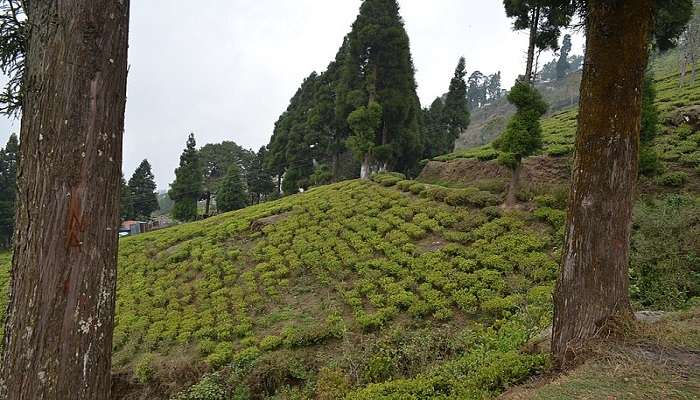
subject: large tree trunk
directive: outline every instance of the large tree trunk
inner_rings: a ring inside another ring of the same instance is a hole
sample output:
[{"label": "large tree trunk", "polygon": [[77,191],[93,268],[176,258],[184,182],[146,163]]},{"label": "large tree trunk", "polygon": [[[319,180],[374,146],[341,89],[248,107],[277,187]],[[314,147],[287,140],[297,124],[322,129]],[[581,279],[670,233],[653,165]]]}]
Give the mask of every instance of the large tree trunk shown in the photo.
[{"label": "large tree trunk", "polygon": [[539,28],[540,14],[540,10],[538,6],[532,11],[532,15],[530,25],[529,42],[527,56],[525,79],[530,83],[532,83],[534,79],[533,72],[533,67],[535,54],[536,42],[537,33]]},{"label": "large tree trunk", "polygon": [[4,350],[0,375],[0,399],[96,400],[109,399],[113,321],[115,294],[122,144],[126,90],[129,0],[78,0],[48,1],[34,0],[26,3],[31,30],[27,60],[27,91],[23,106],[17,223],[12,270],[11,294],[5,333]]},{"label": "large tree trunk", "polygon": [[563,260],[555,295],[555,309],[553,339],[553,355],[560,366],[565,366],[586,342],[600,333],[606,321],[615,315],[629,316],[631,312],[628,289],[628,265],[632,210],[638,173],[638,157],[641,116],[641,98],[643,78],[647,62],[647,46],[652,16],[652,0],[629,1],[589,0],[587,7],[587,51],[582,83],[579,120]]}]

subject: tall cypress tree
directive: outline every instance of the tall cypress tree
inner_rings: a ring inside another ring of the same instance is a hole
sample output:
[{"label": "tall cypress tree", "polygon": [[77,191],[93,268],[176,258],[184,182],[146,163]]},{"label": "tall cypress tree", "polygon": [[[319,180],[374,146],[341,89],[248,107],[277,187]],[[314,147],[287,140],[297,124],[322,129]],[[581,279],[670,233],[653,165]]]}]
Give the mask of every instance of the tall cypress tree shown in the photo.
[{"label": "tall cypress tree", "polygon": [[175,171],[176,179],[171,185],[169,196],[175,203],[173,210],[173,218],[183,221],[191,221],[196,219],[198,214],[197,206],[198,200],[202,197],[203,185],[203,176],[202,169],[196,145],[194,134],[192,132],[188,138],[185,149],[180,157],[180,165]]},{"label": "tall cypress tree", "polygon": [[16,135],[12,133],[5,148],[0,151],[0,248],[4,248],[9,247],[14,228],[15,208],[16,186],[16,179],[19,156],[19,145]]},{"label": "tall cypress tree", "polygon": [[454,148],[454,142],[468,126],[470,122],[470,117],[469,106],[467,96],[467,83],[465,82],[466,72],[465,58],[461,57],[455,70],[454,76],[451,81],[442,114],[446,130],[446,137],[444,141],[446,145],[445,151],[452,151]]},{"label": "tall cypress tree", "polygon": [[133,174],[128,183],[128,193],[131,197],[131,206],[126,205],[127,211],[131,211],[129,217],[140,219],[149,219],[152,213],[159,209],[156,192],[155,194],[156,186],[150,163],[145,158]]},{"label": "tall cypress tree", "polygon": [[377,101],[383,112],[380,127],[376,133],[372,151],[374,162],[384,168],[391,167],[401,170],[407,170],[413,167],[422,154],[419,120],[421,108],[416,91],[416,85],[408,35],[405,30],[396,0],[365,0],[361,6],[359,15],[354,23],[347,39],[347,53],[343,68],[339,91],[339,100],[337,105],[346,120],[353,111]]}]

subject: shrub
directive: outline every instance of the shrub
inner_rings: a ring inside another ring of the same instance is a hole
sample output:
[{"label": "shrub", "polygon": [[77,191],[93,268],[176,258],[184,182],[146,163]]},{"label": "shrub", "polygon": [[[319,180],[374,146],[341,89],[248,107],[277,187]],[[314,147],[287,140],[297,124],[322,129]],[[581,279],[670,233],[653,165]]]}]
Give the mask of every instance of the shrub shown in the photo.
[{"label": "shrub", "polygon": [[676,137],[677,136],[682,140],[684,140],[691,136],[694,132],[691,126],[687,124],[683,124],[676,128],[675,133]]},{"label": "shrub", "polygon": [[267,351],[269,350],[273,350],[279,347],[282,343],[282,338],[278,336],[267,336],[261,340],[260,344],[260,348],[263,350]]},{"label": "shrub", "polygon": [[554,157],[558,157],[565,156],[572,154],[574,150],[573,146],[571,145],[556,144],[547,147],[546,150],[547,155]]},{"label": "shrub", "polygon": [[409,191],[414,194],[417,195],[421,194],[426,188],[426,187],[424,184],[420,183],[414,183],[409,187]]},{"label": "shrub", "polygon": [[700,219],[700,200],[687,196],[670,195],[664,198],[644,201],[635,210],[635,221],[631,244],[631,290],[633,299],[646,308],[669,310],[681,308],[691,297],[700,295],[700,272],[697,267],[700,263],[700,227],[697,223]]},{"label": "shrub", "polygon": [[658,184],[669,187],[679,187],[683,186],[687,183],[688,177],[687,173],[681,172],[670,172],[662,175],[658,180]]},{"label": "shrub", "polygon": [[225,400],[228,398],[224,386],[220,381],[219,377],[215,375],[207,375],[194,385],[185,391],[175,396],[173,400]]},{"label": "shrub", "polygon": [[154,356],[150,353],[146,353],[141,357],[139,361],[135,364],[133,373],[139,383],[145,384],[151,381],[154,374],[154,370],[153,366]]}]

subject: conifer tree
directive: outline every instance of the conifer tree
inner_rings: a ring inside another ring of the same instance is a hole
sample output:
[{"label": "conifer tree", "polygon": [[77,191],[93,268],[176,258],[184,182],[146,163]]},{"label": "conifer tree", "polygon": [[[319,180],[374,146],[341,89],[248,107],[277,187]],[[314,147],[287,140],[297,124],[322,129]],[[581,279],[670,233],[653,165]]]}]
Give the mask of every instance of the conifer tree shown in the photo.
[{"label": "conifer tree", "polygon": [[175,203],[173,210],[173,217],[178,220],[183,221],[192,221],[197,219],[198,215],[198,202],[203,193],[203,173],[195,140],[194,133],[191,133],[188,138],[185,149],[181,155],[179,167],[175,171],[176,179],[171,185],[169,196]]},{"label": "conifer tree", "polygon": [[361,106],[348,116],[348,123],[353,133],[348,140],[348,145],[352,150],[358,159],[362,161],[361,176],[362,179],[369,179],[371,170],[370,165],[374,154],[373,153],[377,148],[375,140],[382,120],[382,109],[378,102],[371,101],[367,107]]},{"label": "conifer tree", "polygon": [[522,159],[529,156],[542,147],[542,134],[539,120],[546,112],[548,107],[537,90],[527,82],[517,82],[508,95],[508,101],[518,109],[503,133],[493,144],[495,148],[503,152],[499,160],[504,165],[512,170],[512,178],[506,200],[506,206],[511,207],[515,205],[518,190]]},{"label": "conifer tree", "polygon": [[16,134],[12,134],[9,139],[4,149],[0,150],[0,248],[5,248],[9,247],[14,228],[16,193],[16,179],[19,156],[19,146]]},{"label": "conifer tree", "polygon": [[507,16],[514,19],[513,30],[529,30],[529,38],[525,75],[525,81],[531,84],[534,80],[534,73],[533,69],[536,49],[544,50],[549,49],[556,50],[558,46],[558,41],[562,28],[568,26],[575,11],[576,1],[566,0],[503,0],[504,5]]},{"label": "conifer tree", "polygon": [[465,81],[466,71],[465,58],[461,57],[456,68],[454,76],[451,81],[442,113],[446,130],[446,152],[451,152],[454,148],[454,142],[468,126],[470,122],[470,115],[467,94],[467,84]]},{"label": "conifer tree", "polygon": [[443,115],[444,103],[441,97],[437,97],[429,107],[423,109],[422,127],[423,131],[422,135],[424,151],[423,158],[428,159],[450,152],[454,145],[454,141],[450,142],[449,137],[449,133],[445,127]]},{"label": "conifer tree", "polygon": [[557,80],[561,80],[566,76],[570,69],[569,56],[572,48],[571,35],[567,34],[564,37],[559,56],[556,66],[556,76]]},{"label": "conifer tree", "polygon": [[156,186],[150,163],[145,158],[133,174],[128,183],[128,187],[133,209],[131,216],[140,220],[147,220],[151,218],[151,214],[159,208],[158,205],[157,196],[155,192]]},{"label": "conifer tree", "polygon": [[[338,109],[347,121],[352,112],[362,107],[366,110],[382,108],[381,122],[373,140],[364,144],[371,144],[369,164],[378,164],[381,170],[390,167],[400,170],[407,170],[413,167],[422,154],[419,120],[421,109],[416,90],[416,85],[408,35],[405,30],[396,0],[364,0],[361,6],[360,12],[347,39],[347,55],[344,63],[339,90]],[[376,101],[377,106],[370,105]]]},{"label": "conifer tree", "polygon": [[241,172],[238,166],[232,163],[227,173],[222,181],[216,197],[217,209],[221,212],[227,212],[240,209],[246,207],[248,194],[247,193],[241,176]]},{"label": "conifer tree", "polygon": [[122,173],[121,179],[120,198],[120,217],[121,221],[126,221],[135,218],[133,196],[130,188],[127,184]]},{"label": "conifer tree", "polygon": [[265,167],[264,161],[267,155],[267,150],[265,146],[262,146],[259,150],[252,162],[249,169],[246,174],[246,180],[252,203],[257,204],[273,192],[274,186],[271,175]]}]

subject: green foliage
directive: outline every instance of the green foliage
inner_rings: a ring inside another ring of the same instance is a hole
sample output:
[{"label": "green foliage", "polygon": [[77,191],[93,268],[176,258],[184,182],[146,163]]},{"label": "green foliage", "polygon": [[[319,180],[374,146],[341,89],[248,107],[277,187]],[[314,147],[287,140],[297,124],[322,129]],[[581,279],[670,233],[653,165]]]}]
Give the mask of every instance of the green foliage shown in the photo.
[{"label": "green foliage", "polygon": [[465,129],[469,126],[470,120],[469,106],[467,102],[467,85],[465,81],[466,71],[466,62],[463,56],[461,57],[455,70],[454,76],[451,80],[442,113],[442,117],[446,132],[447,140],[444,141],[448,151],[454,147],[454,142]]},{"label": "green foliage", "polygon": [[[12,258],[11,253],[0,251],[0,321],[5,321],[7,306],[9,301],[10,279],[11,264]],[[4,337],[4,333],[5,323],[0,324],[0,337]]]},{"label": "green foliage", "polygon": [[[0,249],[9,248],[14,229],[16,192],[16,179],[19,160],[19,143],[16,135],[12,134],[9,139],[4,149],[0,149]],[[2,47],[0,42],[0,53],[2,53]],[[0,21],[0,26],[5,22]]]},{"label": "green foliage", "polygon": [[149,382],[153,378],[154,372],[153,364],[154,358],[152,354],[146,352],[141,358],[134,366],[134,375],[138,382],[144,384]]},{"label": "green foliage", "polygon": [[522,158],[530,156],[542,147],[542,133],[539,120],[546,112],[548,107],[541,95],[533,86],[523,82],[517,82],[508,95],[508,99],[517,109],[516,113],[512,118],[503,134],[494,142],[494,147],[507,154],[499,159],[507,162],[506,166],[513,169],[519,164]]},{"label": "green foliage", "polygon": [[220,212],[227,212],[240,209],[245,207],[247,203],[248,195],[242,181],[240,171],[237,165],[232,164],[229,169],[221,184],[216,197],[217,207]]},{"label": "green foliage", "polygon": [[174,397],[173,400],[224,400],[228,399],[225,387],[218,375],[208,375],[190,388]]},{"label": "green foliage", "polygon": [[[207,144],[198,151],[199,162],[201,166],[203,175],[203,192],[206,194],[215,194],[229,169],[233,165],[237,166],[248,174],[252,175],[250,180],[254,181],[258,179],[272,179],[261,170],[261,164],[260,156],[249,150],[245,149],[231,141],[223,141],[225,142],[214,144]],[[268,193],[272,191],[271,186]],[[272,185],[271,180],[268,184]]]},{"label": "green foliage", "polygon": [[[155,192],[156,186],[150,163],[144,159],[133,174],[128,183],[128,192],[124,194],[128,197],[124,200],[127,204],[122,204],[126,211],[134,211],[128,215],[124,215],[125,219],[129,219],[134,218],[142,220],[146,220],[150,219],[152,213],[159,208],[157,197]],[[129,204],[129,197],[132,204]]]},{"label": "green foliage", "polygon": [[21,113],[25,89],[26,54],[29,40],[29,32],[24,3],[18,0],[5,0],[0,3],[0,70],[8,78],[4,88],[0,95],[0,113],[15,117]]},{"label": "green foliage", "polygon": [[171,185],[169,196],[175,203],[173,210],[173,218],[183,221],[191,221],[197,219],[198,214],[197,209],[197,203],[203,193],[203,171],[196,145],[194,134],[190,133],[185,149],[180,157],[180,165],[175,171],[176,179]]},{"label": "green foliage", "polygon": [[639,204],[635,211],[635,221],[632,239],[632,254],[630,262],[631,271],[632,297],[646,309],[674,310],[683,307],[692,297],[700,295],[700,224],[700,199],[690,196],[670,195],[664,198],[647,199]]},{"label": "green foliage", "polygon": [[377,131],[382,121],[382,106],[373,100],[368,106],[360,106],[348,116],[348,124],[353,133],[349,138],[347,142],[348,146],[359,160],[363,160],[366,156],[371,156],[374,149],[379,145],[374,141],[377,135]]},{"label": "green foliage", "polygon": [[661,185],[671,187],[679,187],[683,186],[687,183],[688,177],[687,173],[683,172],[669,172],[664,174],[658,178],[658,183]]}]

